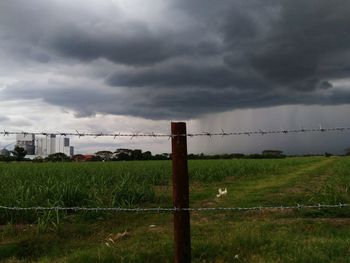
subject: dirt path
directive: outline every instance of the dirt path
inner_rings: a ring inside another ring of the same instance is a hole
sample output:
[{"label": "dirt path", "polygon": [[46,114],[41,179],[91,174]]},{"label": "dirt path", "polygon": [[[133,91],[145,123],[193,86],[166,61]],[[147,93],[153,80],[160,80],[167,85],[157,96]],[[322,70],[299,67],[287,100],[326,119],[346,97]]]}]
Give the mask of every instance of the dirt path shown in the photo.
[{"label": "dirt path", "polygon": [[305,164],[294,171],[286,174],[262,176],[253,177],[226,183],[225,187],[227,187],[229,193],[227,197],[216,201],[218,203],[231,206],[236,205],[277,204],[280,205],[282,201],[285,202],[291,203],[302,196],[309,196],[311,188],[315,190],[315,187],[320,187],[327,176],[328,175],[322,172],[333,163],[337,158],[325,158],[318,162]]}]

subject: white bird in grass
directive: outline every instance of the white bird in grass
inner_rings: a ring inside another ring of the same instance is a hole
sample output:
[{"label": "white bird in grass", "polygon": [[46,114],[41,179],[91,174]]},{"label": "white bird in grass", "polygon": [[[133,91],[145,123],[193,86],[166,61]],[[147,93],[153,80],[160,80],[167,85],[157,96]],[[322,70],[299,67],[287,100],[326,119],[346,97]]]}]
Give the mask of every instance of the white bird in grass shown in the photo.
[{"label": "white bird in grass", "polygon": [[227,189],[226,187],[223,191],[220,187],[218,190],[218,194],[215,196],[220,197],[226,195],[227,195]]}]

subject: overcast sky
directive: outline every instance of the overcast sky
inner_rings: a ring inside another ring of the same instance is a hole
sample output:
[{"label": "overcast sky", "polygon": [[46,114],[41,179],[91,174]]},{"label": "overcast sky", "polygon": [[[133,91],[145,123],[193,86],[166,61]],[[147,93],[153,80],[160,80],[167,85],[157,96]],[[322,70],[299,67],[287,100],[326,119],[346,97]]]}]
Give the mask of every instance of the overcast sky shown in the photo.
[{"label": "overcast sky", "polygon": [[[187,120],[189,131],[235,131],[257,129],[315,128],[320,127],[349,126],[350,103],[350,1],[346,0],[219,0],[101,0],[0,0],[0,129],[21,131],[73,131],[78,130],[94,132],[169,132],[170,120]],[[341,152],[350,145],[350,134],[331,133],[327,134],[236,137],[220,139],[190,139],[188,152],[258,152],[266,148],[281,149],[288,153]],[[73,139],[79,153],[122,147],[148,149],[158,152],[170,152],[169,141],[150,139],[118,140],[100,139]],[[7,137],[0,140],[3,146],[15,139]]]}]

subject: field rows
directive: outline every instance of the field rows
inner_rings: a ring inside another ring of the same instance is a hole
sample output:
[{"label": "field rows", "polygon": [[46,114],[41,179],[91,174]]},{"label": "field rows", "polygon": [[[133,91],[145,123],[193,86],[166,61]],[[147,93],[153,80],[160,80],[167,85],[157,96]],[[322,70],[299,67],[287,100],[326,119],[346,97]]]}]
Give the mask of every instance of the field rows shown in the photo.
[{"label": "field rows", "polygon": [[[172,214],[166,213],[126,214],[101,213],[9,212],[0,211],[0,262],[156,262],[172,262]],[[350,208],[337,209],[265,212],[192,212],[191,219],[193,262],[349,262],[350,250]],[[171,163],[167,161],[143,161],[115,163],[50,163],[36,164],[26,163],[0,164],[0,205],[13,206],[47,206],[58,205],[65,206],[118,207],[171,207]],[[350,203],[350,158],[291,158],[276,160],[211,160],[190,161],[190,201],[192,207],[280,205],[331,203]],[[217,199],[216,194],[219,187],[228,189],[228,195]]]}]

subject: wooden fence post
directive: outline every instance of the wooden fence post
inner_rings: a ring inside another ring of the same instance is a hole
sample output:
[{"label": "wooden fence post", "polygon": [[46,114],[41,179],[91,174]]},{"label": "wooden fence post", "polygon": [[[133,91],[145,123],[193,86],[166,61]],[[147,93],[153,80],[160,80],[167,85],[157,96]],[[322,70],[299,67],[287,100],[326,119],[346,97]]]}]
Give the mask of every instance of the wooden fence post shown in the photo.
[{"label": "wooden fence post", "polygon": [[[171,122],[172,146],[172,162],[173,184],[173,204],[175,208],[189,208],[189,183],[187,157],[187,136],[175,136],[178,135],[182,135],[186,134],[186,123],[182,122]],[[191,248],[190,225],[190,215],[188,210],[185,211],[182,210],[178,211],[174,211],[174,263],[186,263],[191,262]]]}]

